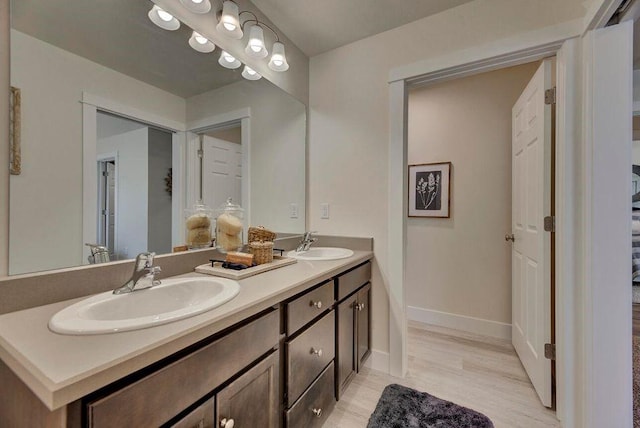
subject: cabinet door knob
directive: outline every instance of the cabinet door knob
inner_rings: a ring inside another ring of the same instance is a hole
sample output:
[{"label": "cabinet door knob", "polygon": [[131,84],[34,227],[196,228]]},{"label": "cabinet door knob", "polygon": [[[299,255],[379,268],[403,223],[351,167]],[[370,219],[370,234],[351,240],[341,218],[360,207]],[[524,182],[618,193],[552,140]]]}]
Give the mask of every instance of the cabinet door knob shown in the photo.
[{"label": "cabinet door knob", "polygon": [[515,238],[514,234],[506,234],[505,237],[505,241],[510,242],[508,241],[515,242]]},{"label": "cabinet door knob", "polygon": [[232,419],[227,419],[225,418],[221,420],[220,423],[221,428],[233,428],[235,424],[234,420]]},{"label": "cabinet door knob", "polygon": [[317,418],[321,417],[322,413],[322,409],[320,408],[313,408],[312,411]]},{"label": "cabinet door knob", "polygon": [[311,348],[311,349],[310,353],[319,357],[322,357],[323,353],[322,349],[318,348],[320,349]]},{"label": "cabinet door knob", "polygon": [[361,311],[365,309],[365,303],[361,303],[356,305],[356,309],[359,311]]},{"label": "cabinet door knob", "polygon": [[316,301],[318,302],[311,301],[310,304],[310,306],[316,307],[317,309],[321,309],[322,307],[322,301]]}]

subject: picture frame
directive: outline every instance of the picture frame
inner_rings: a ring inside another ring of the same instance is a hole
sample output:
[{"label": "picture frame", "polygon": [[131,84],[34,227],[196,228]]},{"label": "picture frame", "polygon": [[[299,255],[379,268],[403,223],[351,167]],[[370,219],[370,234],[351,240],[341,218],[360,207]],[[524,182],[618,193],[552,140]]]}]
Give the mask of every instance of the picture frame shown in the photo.
[{"label": "picture frame", "polygon": [[10,156],[10,175],[20,175],[21,173],[22,160],[21,149],[21,92],[19,88],[11,87],[10,90],[10,125],[9,134]]},{"label": "picture frame", "polygon": [[415,217],[450,218],[451,174],[452,166],[452,162],[441,162],[437,163],[417,164],[409,165],[408,172],[409,176],[408,183],[408,217]]}]

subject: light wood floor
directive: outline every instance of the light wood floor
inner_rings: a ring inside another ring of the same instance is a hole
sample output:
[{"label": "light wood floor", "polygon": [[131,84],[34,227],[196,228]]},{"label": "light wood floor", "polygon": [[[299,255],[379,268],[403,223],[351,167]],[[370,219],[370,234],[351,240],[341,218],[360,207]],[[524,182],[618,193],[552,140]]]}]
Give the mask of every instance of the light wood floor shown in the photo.
[{"label": "light wood floor", "polygon": [[323,428],[364,428],[385,386],[392,383],[401,384],[478,411],[489,417],[497,428],[509,428],[560,427],[554,412],[542,406],[513,348],[509,342],[416,323],[410,323],[408,344],[409,364],[408,375],[402,380],[365,367],[350,385],[325,424]]}]

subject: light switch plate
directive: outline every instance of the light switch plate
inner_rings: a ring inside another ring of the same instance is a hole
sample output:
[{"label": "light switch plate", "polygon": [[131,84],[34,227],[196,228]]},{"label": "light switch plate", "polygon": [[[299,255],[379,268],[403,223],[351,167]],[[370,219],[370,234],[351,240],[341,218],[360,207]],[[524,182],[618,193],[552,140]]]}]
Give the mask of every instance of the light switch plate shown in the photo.
[{"label": "light switch plate", "polygon": [[290,218],[295,219],[299,217],[298,204],[294,203],[291,203],[289,208],[290,210]]},{"label": "light switch plate", "polygon": [[321,219],[329,219],[330,217],[330,210],[329,203],[321,203],[320,206],[321,215]]}]

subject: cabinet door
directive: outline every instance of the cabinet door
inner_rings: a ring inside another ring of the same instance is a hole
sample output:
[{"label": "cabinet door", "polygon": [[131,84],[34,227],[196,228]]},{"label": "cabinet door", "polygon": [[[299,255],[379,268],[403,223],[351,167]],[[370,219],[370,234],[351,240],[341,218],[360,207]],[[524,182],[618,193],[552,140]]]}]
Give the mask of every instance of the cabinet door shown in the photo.
[{"label": "cabinet door", "polygon": [[279,351],[275,351],[251,369],[219,392],[216,396],[216,413],[217,427],[223,428],[235,426],[237,428],[253,427],[268,428],[275,428],[279,427],[280,399],[279,388],[280,384],[279,375]]},{"label": "cabinet door", "polygon": [[358,294],[355,294],[346,299],[338,305],[337,320],[337,348],[336,383],[336,396],[339,400],[343,391],[355,374],[356,369],[354,340],[355,336],[355,305]]},{"label": "cabinet door", "polygon": [[371,285],[369,283],[357,292],[357,297],[355,306],[356,310],[356,316],[357,320],[356,325],[356,343],[357,357],[356,355],[357,371],[359,372],[365,361],[368,357],[370,353],[370,307]]},{"label": "cabinet door", "polygon": [[211,398],[175,423],[171,425],[171,428],[215,428],[214,413],[215,399]]}]

